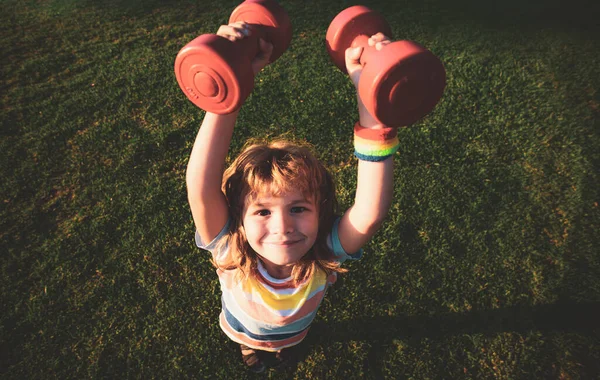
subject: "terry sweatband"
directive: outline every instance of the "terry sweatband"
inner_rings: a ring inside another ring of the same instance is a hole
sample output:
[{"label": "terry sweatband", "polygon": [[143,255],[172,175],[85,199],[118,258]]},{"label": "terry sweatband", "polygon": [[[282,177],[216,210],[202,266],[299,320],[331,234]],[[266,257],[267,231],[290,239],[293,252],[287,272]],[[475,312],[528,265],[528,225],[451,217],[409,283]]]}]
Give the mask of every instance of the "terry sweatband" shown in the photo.
[{"label": "terry sweatband", "polygon": [[382,161],[393,155],[399,148],[399,141],[397,135],[397,128],[372,129],[363,127],[357,122],[354,127],[354,138],[355,156],[360,160],[377,162]]}]

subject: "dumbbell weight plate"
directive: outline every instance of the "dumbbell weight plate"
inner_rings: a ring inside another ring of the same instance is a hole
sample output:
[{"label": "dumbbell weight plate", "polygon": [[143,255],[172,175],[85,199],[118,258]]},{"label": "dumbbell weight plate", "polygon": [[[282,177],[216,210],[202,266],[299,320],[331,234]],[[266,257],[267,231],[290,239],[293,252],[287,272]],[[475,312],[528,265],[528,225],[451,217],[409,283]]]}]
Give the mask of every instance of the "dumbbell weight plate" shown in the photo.
[{"label": "dumbbell weight plate", "polygon": [[212,34],[205,34],[198,37],[189,43],[178,53],[175,63],[175,72],[177,80],[181,88],[190,100],[197,106],[207,111],[219,114],[228,114],[239,108],[252,90],[253,86],[253,73],[248,58],[236,55],[232,42],[225,38]]},{"label": "dumbbell weight plate", "polygon": [[403,127],[411,125],[431,112],[442,96],[445,87],[446,79],[445,70],[440,60],[431,52],[415,42],[409,41],[397,41],[389,44],[379,51],[373,52],[369,58],[368,69],[364,69],[359,84],[358,91],[364,104],[374,117],[383,124],[390,126]]},{"label": "dumbbell weight plate", "polygon": [[273,62],[277,59],[286,51],[290,44],[292,36],[292,32],[291,23],[287,14],[283,8],[275,1],[271,0],[246,0],[235,9],[230,16],[229,23],[234,23],[239,21],[243,21],[257,28],[260,28],[265,40],[273,45],[273,49],[269,62]]}]

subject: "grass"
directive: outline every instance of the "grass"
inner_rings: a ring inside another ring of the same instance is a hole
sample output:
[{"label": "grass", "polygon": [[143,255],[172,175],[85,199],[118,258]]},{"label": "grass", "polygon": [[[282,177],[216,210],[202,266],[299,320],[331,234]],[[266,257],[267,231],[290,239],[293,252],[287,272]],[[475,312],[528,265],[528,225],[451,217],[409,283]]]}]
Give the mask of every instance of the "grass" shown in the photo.
[{"label": "grass", "polygon": [[[443,100],[427,118],[400,132],[401,152],[396,158],[395,200],[387,223],[365,249],[365,256],[330,290],[306,342],[303,358],[299,365],[267,377],[306,378],[597,378],[600,371],[600,334],[595,322],[600,311],[599,210],[600,137],[598,119],[600,76],[597,8],[575,1],[567,8],[560,2],[374,1],[362,3],[384,13],[397,39],[412,39],[428,47],[443,61],[449,78]],[[173,63],[178,50],[197,35],[216,31],[239,2],[143,1],[6,0],[0,3],[1,95],[0,227],[1,260],[0,373],[4,378],[214,378],[252,378],[216,322],[220,307],[218,281],[206,254],[194,247],[192,218],[186,202],[184,172],[192,143],[203,116],[183,95],[174,78]],[[295,28],[290,50],[257,77],[256,88],[242,109],[232,145],[233,157],[248,138],[286,134],[310,141],[336,178],[341,206],[349,207],[357,179],[350,135],[357,113],[351,82],[331,64],[324,47],[325,30],[336,13],[355,2],[281,1]]]}]

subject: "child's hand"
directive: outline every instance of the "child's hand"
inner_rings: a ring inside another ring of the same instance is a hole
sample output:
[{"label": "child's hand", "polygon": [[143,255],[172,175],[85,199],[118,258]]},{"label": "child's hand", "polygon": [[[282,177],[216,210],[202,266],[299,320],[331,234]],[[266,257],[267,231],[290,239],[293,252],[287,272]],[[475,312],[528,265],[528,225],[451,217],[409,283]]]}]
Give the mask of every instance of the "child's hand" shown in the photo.
[{"label": "child's hand", "polygon": [[[380,128],[382,126],[368,111],[364,105],[358,93],[358,88],[360,77],[362,73],[363,67],[360,62],[364,49],[363,47],[358,47],[354,48],[350,47],[345,52],[346,69],[357,91],[357,96],[360,125],[367,128],[376,127]],[[377,33],[369,38],[368,45],[377,49],[375,50],[380,50],[391,42],[389,38],[381,33]]]},{"label": "child's hand", "polygon": [[[358,88],[359,79],[362,72],[362,66],[360,63],[360,59],[362,55],[364,48],[360,47],[353,48],[351,47],[345,50],[345,58],[347,71],[352,81],[356,88]],[[375,46],[376,50],[381,50],[385,46],[391,42],[389,38],[382,33],[378,33],[370,37],[368,41],[368,46]]]},{"label": "child's hand", "polygon": [[[216,34],[226,38],[233,42],[247,37],[253,34],[254,32],[251,26],[242,21],[241,21],[227,25],[222,25],[219,29]],[[253,59],[251,63],[254,74],[255,75],[263,69],[268,63],[274,46],[261,38],[259,38],[259,52]]]}]

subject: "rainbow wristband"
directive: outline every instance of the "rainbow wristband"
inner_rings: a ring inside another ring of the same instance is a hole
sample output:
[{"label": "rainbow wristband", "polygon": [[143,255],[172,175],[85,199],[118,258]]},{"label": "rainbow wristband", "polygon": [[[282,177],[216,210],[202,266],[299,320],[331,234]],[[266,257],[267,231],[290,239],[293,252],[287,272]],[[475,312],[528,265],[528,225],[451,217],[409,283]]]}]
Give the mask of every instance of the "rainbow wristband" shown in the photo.
[{"label": "rainbow wristband", "polygon": [[372,129],[363,127],[357,122],[354,127],[354,138],[355,156],[360,160],[376,162],[382,161],[393,155],[399,148],[399,141],[397,135],[397,128]]}]

